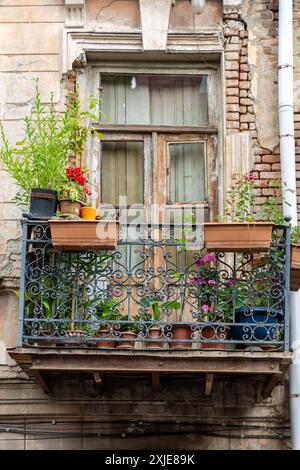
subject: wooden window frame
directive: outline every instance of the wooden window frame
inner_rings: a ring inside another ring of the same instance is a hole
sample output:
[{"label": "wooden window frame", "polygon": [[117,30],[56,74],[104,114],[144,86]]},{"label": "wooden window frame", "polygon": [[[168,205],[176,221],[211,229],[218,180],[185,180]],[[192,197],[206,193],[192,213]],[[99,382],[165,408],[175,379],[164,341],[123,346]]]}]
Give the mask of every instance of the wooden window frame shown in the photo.
[{"label": "wooden window frame", "polygon": [[[204,75],[208,77],[207,83],[208,103],[208,124],[202,127],[192,126],[172,126],[109,124],[93,123],[93,127],[103,133],[105,141],[143,141],[148,136],[144,152],[144,206],[149,208],[151,203],[156,203],[158,198],[154,195],[153,179],[156,171],[155,164],[155,156],[161,135],[172,135],[172,140],[180,139],[184,136],[189,136],[189,140],[196,136],[195,141],[205,141],[206,145],[207,171],[206,177],[207,183],[207,203],[195,200],[195,204],[185,203],[168,204],[169,208],[196,206],[209,206],[211,220],[216,217],[217,213],[220,187],[219,182],[220,176],[217,170],[218,162],[220,157],[218,143],[222,126],[219,103],[220,93],[220,69],[218,64],[213,62],[204,66],[195,62],[157,63],[139,62],[115,63],[100,62],[91,67],[90,76],[91,90],[93,94],[97,88],[101,89],[101,75],[165,75],[196,76]],[[100,197],[101,193],[101,176],[98,191],[97,204],[101,203]],[[147,160],[147,153],[150,149],[153,157]],[[100,152],[100,168],[101,172],[101,150]]]}]

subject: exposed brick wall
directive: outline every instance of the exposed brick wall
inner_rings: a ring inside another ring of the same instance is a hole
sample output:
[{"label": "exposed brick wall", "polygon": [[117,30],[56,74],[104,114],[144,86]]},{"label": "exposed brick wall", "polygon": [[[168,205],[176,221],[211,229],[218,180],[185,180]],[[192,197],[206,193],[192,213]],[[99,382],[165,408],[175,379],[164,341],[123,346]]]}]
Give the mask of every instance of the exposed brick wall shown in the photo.
[{"label": "exposed brick wall", "polygon": [[[226,119],[227,133],[248,132],[252,135],[254,147],[255,175],[257,179],[256,195],[258,204],[263,204],[267,197],[271,195],[273,191],[268,188],[270,180],[280,178],[280,156],[279,145],[271,151],[261,146],[258,137],[255,110],[255,99],[251,92],[251,73],[248,61],[248,36],[247,25],[238,13],[231,13],[223,16],[225,47],[226,104]],[[259,28],[260,25],[266,32],[265,37],[262,38],[263,52],[274,71],[274,81],[277,85],[278,47],[278,1],[262,0],[255,0],[252,9],[253,20]],[[295,106],[296,167],[297,171],[297,188],[300,188],[300,107]],[[294,1],[294,18],[296,22],[300,16],[300,1]],[[300,192],[297,201],[300,203]],[[300,206],[298,210],[300,216]]]}]

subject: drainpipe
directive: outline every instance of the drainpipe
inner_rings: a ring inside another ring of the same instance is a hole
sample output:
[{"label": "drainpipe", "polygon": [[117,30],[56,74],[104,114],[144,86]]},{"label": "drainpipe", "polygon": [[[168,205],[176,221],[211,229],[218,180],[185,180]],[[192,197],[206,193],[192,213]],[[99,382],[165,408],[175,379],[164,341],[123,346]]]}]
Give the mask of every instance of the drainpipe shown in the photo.
[{"label": "drainpipe", "polygon": [[[279,123],[280,145],[281,171],[283,202],[283,212],[285,217],[290,217],[292,226],[297,226],[296,170],[295,158],[294,122],[293,103],[293,0],[279,0],[279,45],[278,72],[279,106]],[[290,367],[290,411],[292,442],[292,446],[294,450],[300,450],[300,296],[299,291],[290,293],[290,327],[291,334],[290,339],[290,343],[295,354],[295,358]]]}]

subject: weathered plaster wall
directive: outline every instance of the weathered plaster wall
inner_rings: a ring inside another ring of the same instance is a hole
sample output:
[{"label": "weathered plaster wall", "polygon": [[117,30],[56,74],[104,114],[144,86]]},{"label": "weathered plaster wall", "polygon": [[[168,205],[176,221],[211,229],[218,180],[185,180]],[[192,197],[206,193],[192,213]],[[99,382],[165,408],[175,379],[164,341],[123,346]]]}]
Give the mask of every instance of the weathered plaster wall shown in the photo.
[{"label": "weathered plaster wall", "polygon": [[[34,78],[39,78],[39,81],[42,97],[45,102],[49,101],[49,91],[54,91],[56,100],[60,100],[60,61],[61,37],[64,24],[65,14],[64,0],[2,0],[0,8],[0,118],[11,142],[18,140],[22,130],[22,119],[29,112],[34,94]],[[8,279],[16,285],[19,275],[20,253],[20,225],[18,221],[22,212],[12,201],[16,189],[6,173],[1,170],[0,201],[0,218],[1,222],[0,241],[0,288],[4,281],[6,284]]]},{"label": "weathered plaster wall", "polygon": [[[116,31],[125,32],[133,32],[141,30],[139,4],[137,0],[117,0],[113,1],[103,0],[90,0],[86,6],[86,21],[87,29],[94,31],[99,31],[112,32]],[[126,16],[124,13],[126,10]]]},{"label": "weathered plaster wall", "polygon": [[[216,382],[212,396],[206,397],[203,392],[205,384],[199,379],[184,378],[162,379],[161,392],[154,394],[151,390],[150,380],[143,377],[126,378],[108,377],[101,392],[92,380],[62,380],[51,385],[52,395],[47,397],[33,381],[28,381],[16,370],[12,370],[0,381],[0,428],[4,423],[6,429],[16,428],[20,430],[19,434],[10,431],[0,432],[0,449],[142,449],[193,449],[210,450],[221,449],[228,450],[289,449],[289,433],[286,415],[287,399],[285,385],[279,386],[275,389],[272,399],[263,399],[260,394],[262,379],[247,378],[240,386],[229,378]],[[42,433],[51,432],[52,438]],[[261,436],[256,439],[246,435]],[[70,432],[78,434],[70,436]]]}]

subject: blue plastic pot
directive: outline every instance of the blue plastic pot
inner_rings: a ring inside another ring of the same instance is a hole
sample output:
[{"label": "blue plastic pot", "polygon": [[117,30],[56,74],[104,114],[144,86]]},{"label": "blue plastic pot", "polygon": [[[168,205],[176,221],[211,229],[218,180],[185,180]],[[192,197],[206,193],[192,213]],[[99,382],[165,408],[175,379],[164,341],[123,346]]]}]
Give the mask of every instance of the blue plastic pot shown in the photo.
[{"label": "blue plastic pot", "polygon": [[[233,340],[248,341],[274,341],[279,339],[278,334],[278,330],[281,336],[281,331],[275,326],[270,327],[269,324],[280,324],[283,320],[283,314],[280,310],[268,307],[242,307],[235,310],[235,323],[243,323],[244,325],[231,327],[231,336]],[[266,325],[254,326],[259,323],[263,323]]]}]

